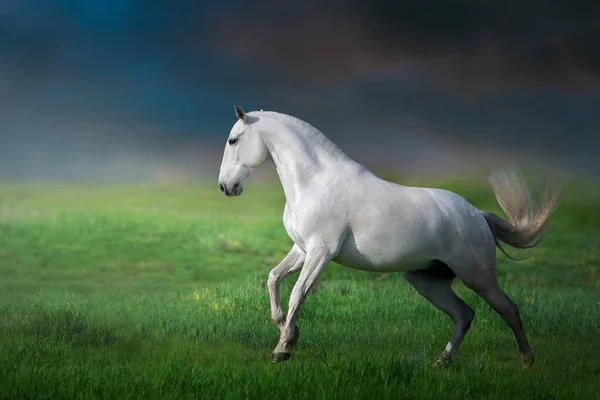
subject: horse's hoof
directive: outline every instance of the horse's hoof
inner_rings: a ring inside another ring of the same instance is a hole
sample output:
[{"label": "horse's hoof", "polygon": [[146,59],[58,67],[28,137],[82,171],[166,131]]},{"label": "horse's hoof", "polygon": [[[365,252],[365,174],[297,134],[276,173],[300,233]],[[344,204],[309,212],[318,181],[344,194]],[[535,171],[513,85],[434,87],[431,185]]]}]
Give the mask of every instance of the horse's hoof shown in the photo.
[{"label": "horse's hoof", "polygon": [[272,363],[277,363],[282,362],[288,360],[291,356],[291,354],[289,353],[279,352],[276,352],[272,353]]},{"label": "horse's hoof", "polygon": [[452,362],[452,359],[448,357],[442,356],[440,356],[435,363],[433,363],[432,367],[437,368],[446,368],[450,366]]},{"label": "horse's hoof", "polygon": [[291,347],[295,346],[299,338],[299,330],[298,326],[295,326],[294,334],[293,335],[291,339],[288,343]]},{"label": "horse's hoof", "polygon": [[525,353],[521,354],[521,357],[523,369],[528,369],[532,367],[534,363],[535,359],[534,354],[532,353]]}]

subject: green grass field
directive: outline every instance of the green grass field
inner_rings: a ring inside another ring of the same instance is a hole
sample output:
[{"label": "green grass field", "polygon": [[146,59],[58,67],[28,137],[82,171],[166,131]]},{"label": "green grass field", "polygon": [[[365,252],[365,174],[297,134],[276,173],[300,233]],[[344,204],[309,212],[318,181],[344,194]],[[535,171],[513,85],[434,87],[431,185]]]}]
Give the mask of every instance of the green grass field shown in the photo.
[{"label": "green grass field", "polygon": [[[269,358],[279,336],[278,328],[271,322],[266,277],[291,246],[281,221],[284,199],[279,185],[250,184],[241,198],[227,199],[214,187],[175,185],[74,185],[18,183],[0,186],[0,399],[28,398],[65,399],[269,398],[522,399],[600,399],[600,217],[597,197],[571,184],[555,215],[550,236],[529,258],[518,263],[498,254],[501,286],[520,307],[523,322],[537,359],[532,370],[522,370],[513,333],[485,302],[456,281],[456,290],[477,312],[475,320],[451,368],[431,369],[452,333],[451,321],[416,293],[399,274],[380,275],[346,269],[331,263],[301,309],[299,323],[301,335],[290,361],[272,365]],[[490,188],[449,183],[434,185],[458,192],[479,207],[502,215]],[[284,281],[282,292],[285,306],[296,274]]]}]

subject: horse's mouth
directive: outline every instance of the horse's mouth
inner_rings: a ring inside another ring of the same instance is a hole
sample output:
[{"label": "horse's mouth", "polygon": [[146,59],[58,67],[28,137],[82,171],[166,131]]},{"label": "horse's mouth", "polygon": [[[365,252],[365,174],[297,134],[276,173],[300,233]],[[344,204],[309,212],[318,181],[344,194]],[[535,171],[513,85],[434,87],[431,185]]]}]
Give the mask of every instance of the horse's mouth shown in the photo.
[{"label": "horse's mouth", "polygon": [[233,197],[241,195],[243,191],[243,186],[239,184],[235,184],[231,190],[228,190],[228,189],[225,185],[221,184],[219,184],[220,191],[226,196],[229,197]]},{"label": "horse's mouth", "polygon": [[229,197],[235,197],[240,196],[243,192],[243,187],[241,186],[236,185],[231,191],[225,193],[226,196]]}]

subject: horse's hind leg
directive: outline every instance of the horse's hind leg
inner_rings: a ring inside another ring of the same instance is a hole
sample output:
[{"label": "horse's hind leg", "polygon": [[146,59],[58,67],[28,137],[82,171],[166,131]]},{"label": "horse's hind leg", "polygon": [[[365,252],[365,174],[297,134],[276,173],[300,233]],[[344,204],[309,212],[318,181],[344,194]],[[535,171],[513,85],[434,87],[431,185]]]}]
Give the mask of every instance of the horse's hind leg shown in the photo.
[{"label": "horse's hind leg", "polygon": [[[477,266],[475,270],[470,270],[463,268],[457,269],[453,269],[463,283],[480,296],[497,312],[510,327],[514,333],[524,367],[532,366],[534,359],[534,354],[529,344],[520,318],[518,306],[502,291],[498,284],[496,263],[495,252],[490,254],[488,258],[488,262],[480,262],[471,264]],[[470,265],[467,263],[460,265]]]},{"label": "horse's hind leg", "polygon": [[422,270],[406,272],[405,278],[419,293],[451,318],[454,324],[454,332],[449,342],[436,363],[439,366],[445,366],[449,364],[464,338],[464,337],[470,326],[475,314],[474,310],[470,307],[455,294],[451,286],[453,281],[456,276],[445,264],[436,260],[430,268]]},{"label": "horse's hind leg", "polygon": [[472,287],[472,289],[482,297],[504,320],[513,330],[520,353],[521,360],[525,368],[534,364],[534,354],[528,342],[519,313],[518,307],[501,289],[496,282],[493,286],[487,287]]}]

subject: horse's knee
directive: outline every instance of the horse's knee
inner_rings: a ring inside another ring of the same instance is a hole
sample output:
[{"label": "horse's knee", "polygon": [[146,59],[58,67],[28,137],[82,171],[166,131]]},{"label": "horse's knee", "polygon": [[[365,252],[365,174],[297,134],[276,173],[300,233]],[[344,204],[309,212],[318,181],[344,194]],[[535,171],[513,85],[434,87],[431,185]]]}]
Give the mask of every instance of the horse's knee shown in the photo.
[{"label": "horse's knee", "polygon": [[284,323],[286,318],[285,317],[284,313],[280,310],[279,310],[272,313],[271,318],[274,323],[278,325],[280,325]]}]

